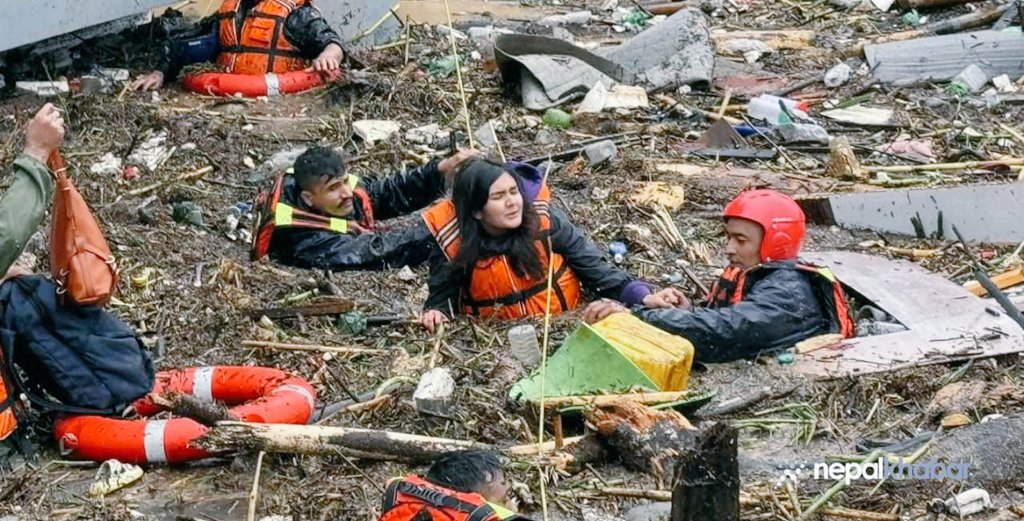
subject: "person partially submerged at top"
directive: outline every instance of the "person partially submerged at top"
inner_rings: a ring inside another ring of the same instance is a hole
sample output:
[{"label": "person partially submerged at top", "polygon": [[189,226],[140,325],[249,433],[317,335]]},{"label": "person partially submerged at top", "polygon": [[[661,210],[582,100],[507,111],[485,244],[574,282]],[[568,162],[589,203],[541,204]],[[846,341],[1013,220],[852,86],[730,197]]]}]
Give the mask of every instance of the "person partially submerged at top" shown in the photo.
[{"label": "person partially submerged at top", "polygon": [[480,153],[472,149],[463,150],[444,160],[435,159],[426,164],[389,177],[361,178],[347,173],[346,159],[342,154],[328,147],[310,147],[296,159],[292,175],[280,175],[270,190],[261,194],[254,205],[259,213],[257,233],[254,238],[252,257],[258,259],[267,255],[282,263],[299,267],[338,270],[375,269],[418,265],[427,261],[431,236],[425,225],[419,221],[410,226],[387,229],[379,222],[419,210],[441,197],[445,188],[445,177],[463,161]]},{"label": "person partially submerged at top", "polygon": [[[456,172],[452,196],[431,207],[422,215],[433,238],[428,284],[429,294],[420,322],[431,331],[454,315],[462,314],[509,319],[543,315],[549,300],[552,314],[574,309],[581,303],[584,288],[606,297],[619,299],[625,303],[665,308],[685,300],[682,293],[673,289],[659,291],[606,261],[591,240],[571,222],[564,212],[550,204],[550,192],[537,170],[527,165],[502,164],[486,159],[473,159]],[[549,262],[553,273],[550,299],[547,289]]]},{"label": "person partially submerged at top", "polygon": [[339,70],[345,55],[340,38],[309,0],[224,0],[217,13],[202,20],[191,38],[167,40],[163,45],[156,70],[139,77],[131,86],[136,90],[158,89],[167,82],[174,80],[183,67],[195,63],[214,60],[229,73],[261,76],[268,73],[282,73],[308,69],[332,74]]},{"label": "person partially submerged at top", "polygon": [[[639,318],[668,332],[682,336],[694,344],[696,361],[723,362],[752,357],[764,352],[786,348],[810,337],[828,333],[839,333],[846,337],[853,336],[854,325],[842,287],[829,270],[800,260],[799,256],[805,234],[805,216],[795,201],[786,195],[770,190],[752,190],[741,194],[727,205],[724,210],[726,245],[724,249],[730,264],[712,288],[707,300],[702,307],[692,307],[688,304],[672,309],[650,309],[635,305],[632,310]],[[613,313],[630,311],[619,304],[608,300],[592,303],[585,311],[585,320],[595,322]]]}]

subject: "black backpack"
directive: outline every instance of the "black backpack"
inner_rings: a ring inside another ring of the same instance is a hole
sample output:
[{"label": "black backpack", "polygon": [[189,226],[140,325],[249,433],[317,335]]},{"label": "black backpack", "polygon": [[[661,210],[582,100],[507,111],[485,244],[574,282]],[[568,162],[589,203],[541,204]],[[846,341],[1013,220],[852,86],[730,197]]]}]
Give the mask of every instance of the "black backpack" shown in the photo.
[{"label": "black backpack", "polygon": [[63,306],[59,304],[56,284],[43,276],[24,276],[11,279],[0,285],[0,344],[3,350],[4,376],[10,379],[16,391],[24,394],[34,404],[46,410],[75,414],[117,415],[132,403],[153,390],[155,375],[151,360],[134,331],[114,316],[101,308],[90,306]]}]

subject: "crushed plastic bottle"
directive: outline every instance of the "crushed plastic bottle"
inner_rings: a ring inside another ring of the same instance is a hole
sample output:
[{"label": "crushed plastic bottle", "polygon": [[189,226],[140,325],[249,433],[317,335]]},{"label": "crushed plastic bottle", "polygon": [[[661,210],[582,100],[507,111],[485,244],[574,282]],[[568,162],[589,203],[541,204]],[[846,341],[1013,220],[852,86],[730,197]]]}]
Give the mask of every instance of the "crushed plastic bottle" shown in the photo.
[{"label": "crushed plastic bottle", "polygon": [[827,71],[823,78],[823,82],[827,87],[834,88],[842,85],[849,81],[852,71],[851,67],[845,63],[840,63]]},{"label": "crushed plastic bottle", "polygon": [[508,332],[508,337],[510,348],[510,352],[526,369],[531,369],[539,364],[541,355],[535,327],[531,325],[521,325],[510,328]]},{"label": "crushed plastic bottle", "polygon": [[778,125],[792,122],[792,118],[789,117],[790,114],[799,119],[806,119],[810,117],[807,115],[808,105],[804,102],[768,95],[760,95],[749,102],[747,110],[748,116],[754,119],[766,121],[770,125]]},{"label": "crushed plastic bottle", "polygon": [[976,64],[970,64],[953,78],[947,90],[952,93],[959,96],[978,93],[985,85],[989,79],[986,73]]},{"label": "crushed plastic bottle", "polygon": [[572,116],[564,111],[555,108],[551,108],[546,111],[542,119],[545,125],[553,128],[562,129],[566,129],[570,127],[572,123]]}]

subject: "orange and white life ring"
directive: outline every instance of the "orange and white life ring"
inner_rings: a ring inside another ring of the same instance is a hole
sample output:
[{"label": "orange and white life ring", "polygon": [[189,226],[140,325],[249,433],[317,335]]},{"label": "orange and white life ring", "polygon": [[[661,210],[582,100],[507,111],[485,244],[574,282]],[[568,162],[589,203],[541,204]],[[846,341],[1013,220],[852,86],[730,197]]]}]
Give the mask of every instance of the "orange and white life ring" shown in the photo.
[{"label": "orange and white life ring", "polygon": [[244,97],[274,96],[301,92],[322,85],[327,81],[335,79],[341,74],[336,71],[321,72],[300,70],[284,73],[270,73],[263,75],[253,75],[213,72],[185,75],[182,80],[185,89],[193,92],[218,96],[232,96],[239,94]]},{"label": "orange and white life ring", "polygon": [[[218,401],[233,406],[229,411],[242,422],[306,424],[314,411],[315,390],[303,379],[275,368],[234,366],[216,366],[163,371],[157,374],[153,393],[174,392],[185,393],[205,401]],[[70,416],[58,419],[55,426],[55,435],[64,454],[77,458],[98,461],[117,459],[123,462],[140,463],[184,462],[215,456],[206,451],[190,446],[191,442],[205,434],[209,428],[189,418],[176,418],[156,420],[129,420],[97,416]],[[147,397],[137,401],[133,407],[142,416],[151,416],[163,410]]]}]

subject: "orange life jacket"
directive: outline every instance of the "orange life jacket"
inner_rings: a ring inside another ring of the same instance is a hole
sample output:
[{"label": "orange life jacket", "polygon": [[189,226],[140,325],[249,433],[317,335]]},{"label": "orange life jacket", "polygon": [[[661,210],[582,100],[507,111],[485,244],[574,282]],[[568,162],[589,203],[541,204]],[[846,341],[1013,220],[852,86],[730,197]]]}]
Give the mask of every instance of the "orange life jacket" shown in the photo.
[{"label": "orange life jacket", "polygon": [[822,308],[830,324],[830,332],[842,334],[844,338],[854,337],[855,328],[848,302],[841,284],[828,268],[800,261],[794,262],[775,262],[763,264],[750,270],[745,270],[729,266],[720,278],[713,284],[707,300],[710,307],[725,307],[737,304],[743,300],[748,274],[757,269],[793,269],[813,275],[812,279],[816,285],[815,292],[821,300]]},{"label": "orange life jacket", "polygon": [[[274,230],[278,228],[293,227],[324,230],[344,234],[349,232],[349,220],[327,216],[303,210],[281,201],[285,173],[278,176],[270,189],[259,193],[254,202],[256,231],[253,235],[251,259],[257,261],[269,253]],[[358,223],[364,228],[373,229],[375,225],[371,198],[365,189],[359,186],[359,177],[348,174],[347,182],[352,190],[354,198],[361,203],[363,217]]]},{"label": "orange life jacket", "polygon": [[289,14],[299,7],[307,4],[309,0],[260,0],[244,17],[240,32],[236,23],[242,0],[224,0],[218,12],[220,51],[216,63],[226,68],[226,72],[247,75],[261,75],[269,73],[285,73],[305,69],[311,62],[303,58],[299,50],[289,42],[284,33],[285,22]]},{"label": "orange life jacket", "polygon": [[6,439],[14,432],[18,425],[18,421],[15,412],[17,393],[14,389],[10,379],[6,377],[7,369],[6,363],[2,355],[0,355],[0,390],[0,440]]},{"label": "orange life jacket", "polygon": [[433,484],[415,475],[410,475],[404,478],[392,480],[385,493],[382,505],[382,514],[378,521],[507,521],[515,519],[525,519],[500,506],[489,503],[480,494],[459,492]]},{"label": "orange life jacket", "polygon": [[[548,300],[546,270],[544,276],[536,278],[516,274],[507,256],[501,255],[478,260],[461,295],[462,312],[466,314],[507,319],[543,315]],[[445,200],[429,208],[422,216],[449,261],[456,259],[460,246],[459,225],[454,204],[451,200]],[[554,269],[551,300],[551,313],[555,314],[575,308],[580,304],[582,291],[579,282],[562,254],[551,252],[550,258]],[[541,238],[535,244],[543,265],[547,268],[548,256],[546,237],[550,232],[551,223],[549,210],[550,192],[545,184],[540,190],[533,205],[540,217]]]}]

